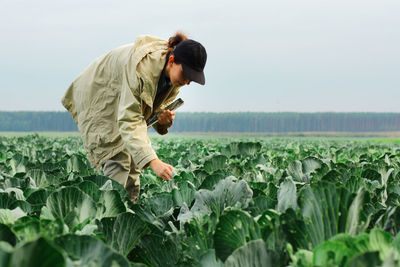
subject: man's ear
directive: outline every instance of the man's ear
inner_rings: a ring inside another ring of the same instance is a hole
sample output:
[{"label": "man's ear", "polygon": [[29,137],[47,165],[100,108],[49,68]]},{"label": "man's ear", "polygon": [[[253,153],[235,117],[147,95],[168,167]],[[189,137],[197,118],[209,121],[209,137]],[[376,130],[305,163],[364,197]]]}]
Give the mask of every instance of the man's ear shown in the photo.
[{"label": "man's ear", "polygon": [[172,64],[174,61],[174,55],[170,55],[168,60],[168,64]]}]

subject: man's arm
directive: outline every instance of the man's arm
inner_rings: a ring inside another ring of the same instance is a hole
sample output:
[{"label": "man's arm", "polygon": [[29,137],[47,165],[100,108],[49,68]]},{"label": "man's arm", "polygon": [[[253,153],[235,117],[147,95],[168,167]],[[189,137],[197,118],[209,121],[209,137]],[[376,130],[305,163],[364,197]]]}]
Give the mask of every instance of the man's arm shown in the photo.
[{"label": "man's arm", "polygon": [[132,159],[139,168],[143,169],[149,166],[151,167],[155,174],[165,180],[171,179],[173,168],[172,166],[159,160],[156,154],[151,146],[151,142],[147,133],[147,125],[142,114],[142,100],[133,94],[135,87],[139,93],[141,91],[139,87],[143,85],[140,78],[136,77],[130,84],[130,80],[126,79],[126,73],[124,74],[121,92],[120,102],[118,110],[118,124],[120,133],[127,149],[132,156]]},{"label": "man's arm", "polygon": [[156,154],[152,148],[150,140],[147,133],[147,126],[142,113],[142,102],[139,96],[135,96],[134,92],[140,92],[139,88],[143,86],[143,82],[137,76],[133,79],[129,79],[128,80],[126,70],[124,71],[121,92],[120,102],[118,110],[118,125],[121,136],[136,165],[142,170],[151,160],[158,158]]}]

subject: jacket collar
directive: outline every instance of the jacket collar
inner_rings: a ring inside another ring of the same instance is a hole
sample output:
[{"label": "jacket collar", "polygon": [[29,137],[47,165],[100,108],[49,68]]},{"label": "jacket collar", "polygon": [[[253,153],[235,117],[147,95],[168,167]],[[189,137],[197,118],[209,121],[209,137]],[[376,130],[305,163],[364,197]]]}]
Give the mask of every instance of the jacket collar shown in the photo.
[{"label": "jacket collar", "polygon": [[[152,111],[153,109],[153,105],[157,89],[159,79],[165,64],[167,52],[168,43],[164,40],[157,37],[151,36],[140,36],[136,39],[135,44],[133,50],[133,54],[135,65],[136,74],[140,77],[143,83],[142,92],[140,93],[140,97]],[[142,73],[138,70],[138,66],[142,61],[145,56],[150,53],[154,53],[154,55],[160,55],[155,58],[153,62],[144,67],[147,73]],[[177,91],[180,87],[173,86],[163,98],[160,102],[161,103],[171,95]]]}]

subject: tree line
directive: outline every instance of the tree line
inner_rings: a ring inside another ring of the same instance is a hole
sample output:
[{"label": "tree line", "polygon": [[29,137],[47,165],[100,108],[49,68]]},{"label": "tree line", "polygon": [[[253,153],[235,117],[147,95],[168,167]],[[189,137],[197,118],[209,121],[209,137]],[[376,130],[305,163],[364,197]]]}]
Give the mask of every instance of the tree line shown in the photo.
[{"label": "tree line", "polygon": [[[173,126],[170,128],[170,132],[368,132],[391,131],[400,131],[400,113],[337,113],[333,112],[319,113],[302,113],[290,112],[268,113],[247,112],[229,113],[214,113],[200,112],[196,113],[182,112],[177,112]],[[42,111],[38,112],[22,111],[0,111],[0,131],[77,131],[77,127],[68,112],[52,112]]]}]

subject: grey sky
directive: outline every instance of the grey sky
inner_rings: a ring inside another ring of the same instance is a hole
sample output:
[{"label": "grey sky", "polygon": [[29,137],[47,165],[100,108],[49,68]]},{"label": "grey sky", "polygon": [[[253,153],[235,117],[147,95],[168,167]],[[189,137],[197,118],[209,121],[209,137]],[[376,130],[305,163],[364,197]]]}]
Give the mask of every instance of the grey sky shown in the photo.
[{"label": "grey sky", "polygon": [[0,110],[63,110],[60,100],[70,83],[95,58],[118,46],[133,42],[137,35],[152,34],[166,39],[177,30],[182,30],[207,48],[206,86],[194,84],[182,88],[180,95],[186,102],[180,111],[264,111],[268,112],[289,111],[307,112],[322,111],[361,111],[400,112],[400,0],[292,0],[258,1],[214,0],[154,0],[136,1],[74,0],[62,1],[38,0],[34,1],[0,0]]}]

